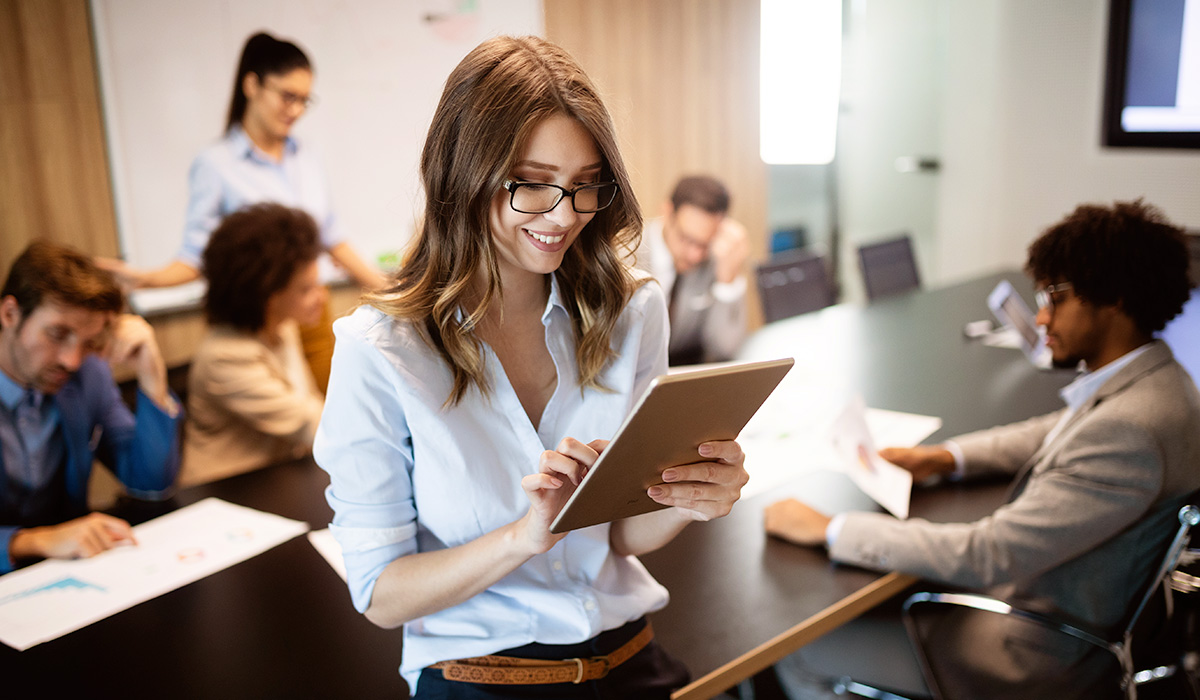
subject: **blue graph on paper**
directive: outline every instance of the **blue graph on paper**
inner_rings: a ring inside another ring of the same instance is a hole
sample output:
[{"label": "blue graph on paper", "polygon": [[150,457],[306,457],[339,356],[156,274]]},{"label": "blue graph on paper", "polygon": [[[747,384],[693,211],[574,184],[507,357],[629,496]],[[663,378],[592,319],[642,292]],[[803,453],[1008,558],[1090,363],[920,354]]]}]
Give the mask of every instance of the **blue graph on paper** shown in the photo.
[{"label": "blue graph on paper", "polygon": [[106,592],[105,588],[69,576],[52,582],[0,598],[0,606],[19,600],[54,591],[95,589],[100,592]]}]

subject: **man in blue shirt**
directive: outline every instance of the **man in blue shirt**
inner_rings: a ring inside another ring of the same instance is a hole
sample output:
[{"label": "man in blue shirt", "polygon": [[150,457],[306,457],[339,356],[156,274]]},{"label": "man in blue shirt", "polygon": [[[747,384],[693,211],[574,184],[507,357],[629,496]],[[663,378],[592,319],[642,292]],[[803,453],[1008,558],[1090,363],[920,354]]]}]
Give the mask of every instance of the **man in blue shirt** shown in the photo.
[{"label": "man in blue shirt", "polygon": [[[178,433],[179,407],[167,386],[165,365],[150,326],[140,317],[121,314],[125,299],[113,276],[72,250],[44,242],[34,242],[16,259],[0,294],[0,574],[27,560],[50,557],[71,558],[92,556],[121,543],[134,543],[129,524],[115,517],[87,511],[87,488],[94,458],[109,467],[133,496],[161,498],[173,483],[179,464]],[[136,370],[139,391],[136,416],[125,405],[102,353],[113,363],[127,363]]]}]

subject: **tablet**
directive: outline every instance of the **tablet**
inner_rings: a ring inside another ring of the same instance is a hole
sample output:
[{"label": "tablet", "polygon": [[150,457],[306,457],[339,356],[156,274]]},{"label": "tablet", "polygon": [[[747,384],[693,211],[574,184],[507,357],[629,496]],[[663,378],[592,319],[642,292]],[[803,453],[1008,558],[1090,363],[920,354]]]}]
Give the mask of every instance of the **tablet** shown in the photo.
[{"label": "tablet", "polygon": [[1014,329],[1021,349],[1029,360],[1037,367],[1045,369],[1050,367],[1050,353],[1036,324],[1036,318],[1025,302],[1008,281],[1002,280],[988,296],[988,306],[1002,325]]},{"label": "tablet", "polygon": [[734,439],[792,366],[795,360],[787,358],[773,361],[724,365],[663,375],[654,379],[551,525],[550,532],[559,533],[665,508],[648,497],[646,490],[651,486],[662,483],[661,474],[668,467],[702,461],[697,449],[702,442]]}]

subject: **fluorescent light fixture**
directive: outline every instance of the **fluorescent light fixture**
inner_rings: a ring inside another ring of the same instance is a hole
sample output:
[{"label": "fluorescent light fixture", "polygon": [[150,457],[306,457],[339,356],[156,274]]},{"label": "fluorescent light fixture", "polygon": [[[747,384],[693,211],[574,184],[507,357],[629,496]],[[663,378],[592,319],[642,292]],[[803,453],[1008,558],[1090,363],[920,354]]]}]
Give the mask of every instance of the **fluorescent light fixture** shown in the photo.
[{"label": "fluorescent light fixture", "polygon": [[763,162],[774,164],[828,164],[834,159],[840,87],[842,1],[838,0],[761,0],[760,115],[760,151]]}]

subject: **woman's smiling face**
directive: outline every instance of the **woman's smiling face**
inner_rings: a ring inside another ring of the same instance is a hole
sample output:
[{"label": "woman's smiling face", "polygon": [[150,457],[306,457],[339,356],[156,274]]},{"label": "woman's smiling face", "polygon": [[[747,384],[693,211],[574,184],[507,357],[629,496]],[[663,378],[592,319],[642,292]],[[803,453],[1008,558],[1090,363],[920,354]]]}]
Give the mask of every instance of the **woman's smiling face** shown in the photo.
[{"label": "woman's smiling face", "polygon": [[[536,214],[519,213],[510,206],[510,192],[502,188],[493,199],[489,220],[499,260],[502,281],[515,280],[522,274],[541,276],[557,270],[567,250],[595,214],[575,212],[570,197],[564,196],[552,211]],[[603,168],[603,161],[592,135],[576,120],[561,113],[547,118],[534,127],[509,177],[516,182],[531,182],[557,185],[570,190],[582,185],[598,182]]]}]

